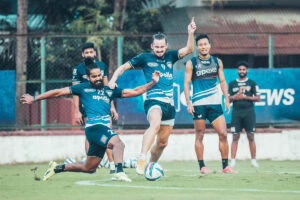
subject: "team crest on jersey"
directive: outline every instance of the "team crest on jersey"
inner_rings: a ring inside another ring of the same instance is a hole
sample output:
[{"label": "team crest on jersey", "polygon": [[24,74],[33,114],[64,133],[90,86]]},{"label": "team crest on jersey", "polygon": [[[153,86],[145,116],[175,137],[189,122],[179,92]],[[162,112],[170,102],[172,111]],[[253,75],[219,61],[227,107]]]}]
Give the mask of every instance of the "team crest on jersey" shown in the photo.
[{"label": "team crest on jersey", "polygon": [[161,64],[161,66],[163,69],[164,71],[166,67],[165,64]]},{"label": "team crest on jersey", "polygon": [[95,92],[97,90],[95,89],[86,88],[85,90],[84,88],[84,92],[88,92],[86,93],[91,92]]},{"label": "team crest on jersey", "polygon": [[202,65],[201,64],[197,64],[196,67],[196,69],[198,69],[202,68]]},{"label": "team crest on jersey", "polygon": [[167,62],[167,68],[168,66],[171,70],[172,67],[172,63],[171,62]]},{"label": "team crest on jersey", "polygon": [[157,67],[158,65],[158,63],[153,62],[149,62],[146,64],[150,67]]}]

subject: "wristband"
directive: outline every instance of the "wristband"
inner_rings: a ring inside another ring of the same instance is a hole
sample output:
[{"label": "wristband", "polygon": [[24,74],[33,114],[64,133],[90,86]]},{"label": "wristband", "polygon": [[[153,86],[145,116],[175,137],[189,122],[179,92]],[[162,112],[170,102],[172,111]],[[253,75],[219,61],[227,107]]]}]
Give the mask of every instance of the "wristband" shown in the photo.
[{"label": "wristband", "polygon": [[33,96],[34,102],[36,102],[37,101],[35,96]]}]

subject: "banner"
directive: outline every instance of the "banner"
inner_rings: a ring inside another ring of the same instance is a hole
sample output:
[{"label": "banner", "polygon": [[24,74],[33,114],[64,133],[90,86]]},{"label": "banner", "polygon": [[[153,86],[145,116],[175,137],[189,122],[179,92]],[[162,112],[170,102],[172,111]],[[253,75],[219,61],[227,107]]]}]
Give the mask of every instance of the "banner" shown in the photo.
[{"label": "banner", "polygon": [[15,71],[1,70],[0,71],[0,81],[1,79],[0,88],[0,126],[7,126],[14,125],[15,123]]},{"label": "banner", "polygon": [[[300,113],[298,110],[300,106],[300,88],[297,78],[300,77],[300,69],[290,68],[279,68],[277,69],[249,69],[247,77],[255,81],[259,87],[261,95],[261,101],[256,103],[255,102],[256,119],[257,123],[285,123],[300,122]],[[144,110],[143,102],[145,95],[138,96],[140,97],[118,99],[117,106],[119,116],[118,125],[144,125],[148,124]],[[181,125],[193,123],[192,117],[188,114],[183,90],[184,82],[184,70],[174,70],[174,96],[176,112],[175,124]],[[146,83],[142,70],[131,70],[126,72],[118,79],[118,86],[121,88],[134,88]],[[236,69],[225,69],[224,72],[227,83],[228,84],[239,77]],[[231,117],[231,112],[227,115],[224,111],[224,115],[227,123],[230,123]],[[222,101],[224,110],[224,99],[221,95]],[[220,94],[222,94],[220,87]]]}]

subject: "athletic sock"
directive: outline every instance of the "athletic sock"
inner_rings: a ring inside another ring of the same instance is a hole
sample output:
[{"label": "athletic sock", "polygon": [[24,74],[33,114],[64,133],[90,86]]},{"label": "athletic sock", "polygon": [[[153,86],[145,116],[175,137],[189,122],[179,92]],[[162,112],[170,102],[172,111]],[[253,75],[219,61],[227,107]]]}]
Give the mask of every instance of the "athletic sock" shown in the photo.
[{"label": "athletic sock", "polygon": [[122,163],[118,163],[115,165],[116,169],[116,173],[123,172],[123,168]]},{"label": "athletic sock", "polygon": [[58,165],[54,168],[54,172],[57,173],[64,172],[65,170],[65,164],[60,164],[62,165]]},{"label": "athletic sock", "polygon": [[223,169],[227,167],[228,165],[228,159],[222,159],[222,163]]},{"label": "athletic sock", "polygon": [[110,162],[109,164],[110,168],[110,170],[115,170],[115,163],[114,162]]},{"label": "athletic sock", "polygon": [[198,163],[201,171],[202,167],[205,167],[204,160],[198,160]]}]

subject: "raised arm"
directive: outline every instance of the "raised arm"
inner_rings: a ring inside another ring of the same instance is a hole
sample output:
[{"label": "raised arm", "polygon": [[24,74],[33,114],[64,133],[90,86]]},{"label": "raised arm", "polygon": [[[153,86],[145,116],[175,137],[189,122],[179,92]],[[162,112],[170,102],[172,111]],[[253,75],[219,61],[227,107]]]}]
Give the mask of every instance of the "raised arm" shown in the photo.
[{"label": "raised arm", "polygon": [[117,68],[117,69],[114,73],[111,79],[108,84],[108,86],[112,89],[114,89],[116,84],[117,79],[127,70],[131,68],[131,66],[129,62],[126,62],[126,63]]},{"label": "raised arm", "polygon": [[160,73],[161,72],[155,71],[152,75],[152,81],[146,84],[133,89],[124,89],[122,95],[123,98],[129,97],[133,97],[138,96],[144,93],[157,83],[159,81]]},{"label": "raised arm", "polygon": [[196,25],[194,21],[194,17],[193,16],[191,22],[188,26],[188,36],[187,45],[184,47],[180,49],[179,48],[178,55],[179,53],[179,58],[182,58],[188,54],[192,53],[194,50],[194,33],[196,29]]},{"label": "raised arm", "polygon": [[223,93],[225,100],[225,112],[227,108],[227,114],[229,114],[230,110],[230,106],[228,94],[228,88],[225,78],[223,70],[223,64],[221,60],[219,58],[218,60],[219,66],[218,75],[220,83],[221,89]]},{"label": "raised arm", "polygon": [[48,91],[37,96],[32,96],[28,94],[27,94],[22,95],[21,99],[22,104],[32,104],[34,102],[45,99],[53,98],[57,97],[71,94],[69,87],[65,87],[65,88],[56,89]]},{"label": "raised arm", "polygon": [[193,117],[194,109],[192,103],[190,100],[190,84],[192,77],[193,68],[191,60],[190,62],[189,60],[186,64],[185,76],[184,81],[184,92],[186,100],[187,108],[188,113],[192,115]]}]

